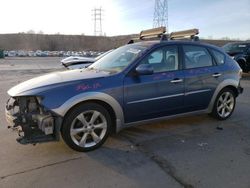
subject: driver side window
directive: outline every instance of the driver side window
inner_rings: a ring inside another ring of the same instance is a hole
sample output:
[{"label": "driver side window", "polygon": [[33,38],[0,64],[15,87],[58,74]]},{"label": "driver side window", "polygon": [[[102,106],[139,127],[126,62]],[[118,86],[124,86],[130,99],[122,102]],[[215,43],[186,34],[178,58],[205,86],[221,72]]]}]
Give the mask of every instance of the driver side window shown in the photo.
[{"label": "driver side window", "polygon": [[148,55],[142,60],[141,64],[148,64],[152,65],[153,69],[154,69],[154,73],[170,71],[178,70],[178,50],[177,46],[168,46],[166,47],[160,48],[154,51]]},{"label": "driver side window", "polygon": [[163,50],[158,50],[154,52],[153,52],[148,59],[148,63],[151,64],[158,64],[162,62],[163,58]]}]

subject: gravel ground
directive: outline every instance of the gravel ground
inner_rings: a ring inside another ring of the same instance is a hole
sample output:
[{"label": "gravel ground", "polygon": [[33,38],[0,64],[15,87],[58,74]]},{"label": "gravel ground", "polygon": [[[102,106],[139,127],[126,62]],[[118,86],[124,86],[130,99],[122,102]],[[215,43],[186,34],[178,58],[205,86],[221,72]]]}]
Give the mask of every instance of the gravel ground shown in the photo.
[{"label": "gravel ground", "polygon": [[5,93],[10,87],[20,82],[45,73],[62,70],[60,63],[60,58],[7,58],[0,61],[0,106],[0,120],[1,124],[0,129],[0,157],[0,187],[56,187],[154,187],[198,187],[215,188],[219,187],[234,188],[250,188],[250,116],[250,74],[245,74],[242,83],[245,92],[237,98],[237,105],[234,113],[231,118],[225,121],[218,121],[206,115],[193,116],[175,119],[129,128],[109,138],[102,148],[89,153],[80,153],[73,151],[66,146],[63,141],[32,145],[20,145],[15,141],[16,133],[8,130],[4,115],[4,105],[9,96]]}]

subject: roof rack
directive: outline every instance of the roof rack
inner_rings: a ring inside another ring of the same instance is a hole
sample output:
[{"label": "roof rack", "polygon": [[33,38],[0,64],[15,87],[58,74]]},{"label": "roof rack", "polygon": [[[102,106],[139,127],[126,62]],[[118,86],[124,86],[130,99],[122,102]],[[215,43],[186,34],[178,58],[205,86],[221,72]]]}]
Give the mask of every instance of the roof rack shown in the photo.
[{"label": "roof rack", "polygon": [[199,30],[197,29],[189,29],[191,30],[186,30],[175,32],[170,33],[169,38],[171,39],[169,40],[180,39],[187,38],[194,39],[198,36],[195,36],[199,34]]},{"label": "roof rack", "polygon": [[139,37],[141,40],[145,38],[148,38],[159,37],[163,35],[164,35],[164,34],[166,31],[166,27],[157,27],[159,28],[155,28],[141,31],[140,33],[140,37]]},{"label": "roof rack", "polygon": [[131,44],[135,42],[136,41],[148,39],[158,38],[162,38],[164,35],[164,39],[166,35],[165,33],[166,31],[166,27],[157,27],[159,28],[155,28],[146,30],[142,30],[137,38],[133,38],[126,44]]},{"label": "roof rack", "polygon": [[134,38],[127,43],[130,44],[135,42],[133,41],[140,40],[151,39],[156,38],[160,38],[160,41],[171,40],[176,40],[185,39],[189,38],[194,41],[198,41],[199,39],[199,37],[195,35],[197,35],[199,34],[199,30],[197,29],[193,29],[180,31],[169,33],[171,34],[166,34],[166,27],[158,27],[160,28],[155,28],[141,31],[139,37],[140,38]]}]

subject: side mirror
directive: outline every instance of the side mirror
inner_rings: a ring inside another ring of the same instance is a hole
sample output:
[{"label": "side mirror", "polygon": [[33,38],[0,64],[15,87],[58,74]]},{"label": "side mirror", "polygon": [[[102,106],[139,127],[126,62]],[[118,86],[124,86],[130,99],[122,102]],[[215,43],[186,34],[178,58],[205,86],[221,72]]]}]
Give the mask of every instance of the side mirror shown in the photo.
[{"label": "side mirror", "polygon": [[136,68],[136,73],[139,75],[152,75],[154,73],[154,69],[153,69],[152,65],[148,64],[141,64],[137,67]]}]

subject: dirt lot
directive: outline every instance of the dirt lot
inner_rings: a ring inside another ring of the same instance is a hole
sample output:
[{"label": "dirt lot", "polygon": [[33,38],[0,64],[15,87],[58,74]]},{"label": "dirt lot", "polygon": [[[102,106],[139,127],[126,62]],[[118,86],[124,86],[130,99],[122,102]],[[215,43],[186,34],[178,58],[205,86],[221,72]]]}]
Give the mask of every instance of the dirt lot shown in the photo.
[{"label": "dirt lot", "polygon": [[206,115],[186,117],[165,121],[155,124],[149,124],[124,130],[118,134],[111,137],[101,149],[87,153],[80,153],[73,151],[66,146],[63,141],[36,145],[19,145],[15,140],[17,134],[7,129],[4,114],[4,107],[8,96],[6,92],[10,87],[22,81],[44,73],[61,69],[59,58],[11,58],[0,61],[0,126],[0,160],[0,188],[11,187],[105,187],[164,187],[199,187],[214,188],[218,187],[235,188],[245,188],[250,187],[250,103],[250,75],[245,74],[242,83],[245,92],[237,100],[237,105],[234,113],[231,118],[226,121],[217,121]]}]

